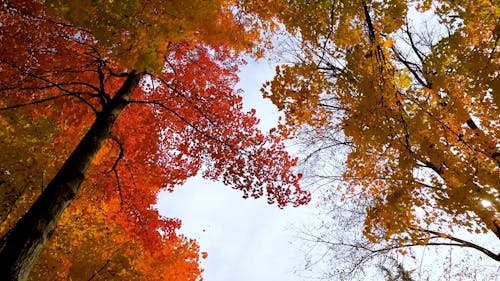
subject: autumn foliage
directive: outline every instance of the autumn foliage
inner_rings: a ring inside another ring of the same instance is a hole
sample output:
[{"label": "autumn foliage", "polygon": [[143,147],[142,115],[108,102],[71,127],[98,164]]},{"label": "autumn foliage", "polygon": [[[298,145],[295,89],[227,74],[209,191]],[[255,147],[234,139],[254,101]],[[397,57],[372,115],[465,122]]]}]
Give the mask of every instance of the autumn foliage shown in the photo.
[{"label": "autumn foliage", "polygon": [[[181,5],[174,1],[75,1],[6,1],[0,13],[0,94],[0,113],[2,148],[0,178],[3,192],[1,196],[2,273],[10,274],[9,280],[24,280],[33,264],[32,280],[52,280],[56,278],[78,280],[196,280],[202,271],[198,268],[199,249],[195,242],[175,233],[180,226],[179,220],[162,218],[153,207],[159,190],[171,190],[197,173],[242,191],[244,197],[264,197],[280,206],[306,204],[310,195],[298,187],[299,176],[291,171],[297,160],[290,157],[285,150],[279,133],[272,131],[266,135],[256,128],[258,121],[253,112],[243,112],[241,98],[234,89],[241,60],[238,55],[241,50],[251,50],[260,44],[258,30],[248,34],[245,29],[257,25],[257,14],[233,14],[231,6],[237,3],[219,1],[185,2]],[[36,256],[54,232],[54,236],[35,264]],[[90,259],[83,267],[81,259]],[[74,200],[66,212],[61,212]]]},{"label": "autumn foliage", "polygon": [[[397,246],[428,243],[445,238],[459,246],[474,248],[499,261],[499,255],[480,247],[476,248],[455,236],[455,230],[463,229],[471,233],[493,233],[500,237],[499,208],[500,163],[499,144],[499,48],[498,4],[491,1],[405,1],[401,0],[367,1],[296,1],[291,6],[305,13],[296,19],[293,9],[282,12],[289,13],[290,24],[297,24],[289,30],[299,36],[297,63],[278,67],[276,77],[263,88],[264,95],[272,100],[285,114],[283,125],[291,135],[300,135],[300,128],[307,128],[311,138],[325,143],[317,147],[329,148],[337,147],[337,152],[347,151],[347,160],[339,189],[346,199],[356,197],[367,203],[364,235],[374,242],[390,242]],[[430,14],[436,15],[423,28],[416,15],[423,19]],[[339,132],[334,138],[330,132]]]},{"label": "autumn foliage", "polygon": [[[172,190],[195,175],[218,180],[252,198],[266,197],[269,203],[298,206],[307,203],[311,195],[298,187],[300,176],[292,171],[297,161],[286,152],[281,138],[307,135],[318,142],[318,153],[334,148],[347,154],[338,188],[343,200],[365,204],[364,236],[374,243],[385,243],[394,248],[449,242],[456,246],[473,248],[498,261],[500,255],[455,236],[458,229],[473,233],[492,233],[500,238],[499,197],[500,174],[499,129],[499,8],[494,1],[457,0],[263,1],[214,0],[202,1],[104,1],[16,0],[2,2],[0,12],[0,177],[0,274],[11,280],[25,280],[33,266],[32,279],[113,280],[195,280],[200,278],[199,249],[196,242],[175,233],[181,222],[161,217],[153,207],[159,190]],[[258,130],[254,111],[243,112],[241,97],[234,88],[243,50],[258,57],[270,42],[265,33],[285,28],[297,43],[296,62],[277,67],[275,78],[263,86],[263,92],[284,114],[280,128],[265,134]],[[414,15],[423,18],[432,13],[430,28],[411,20]],[[81,260],[90,257],[86,267],[81,266]]]}]

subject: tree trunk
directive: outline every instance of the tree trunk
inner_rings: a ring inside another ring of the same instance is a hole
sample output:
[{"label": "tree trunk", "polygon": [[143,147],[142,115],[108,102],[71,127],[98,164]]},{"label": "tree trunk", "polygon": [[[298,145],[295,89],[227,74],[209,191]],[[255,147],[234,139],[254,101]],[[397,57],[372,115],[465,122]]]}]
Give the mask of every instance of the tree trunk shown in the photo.
[{"label": "tree trunk", "polygon": [[109,104],[98,114],[94,123],[65,162],[61,168],[29,210],[0,241],[0,279],[7,281],[22,281],[26,280],[37,258],[47,241],[51,236],[63,211],[73,200],[83,180],[87,170],[97,153],[106,141],[117,118],[127,104],[132,93],[137,87],[142,76],[133,72],[128,77]]}]

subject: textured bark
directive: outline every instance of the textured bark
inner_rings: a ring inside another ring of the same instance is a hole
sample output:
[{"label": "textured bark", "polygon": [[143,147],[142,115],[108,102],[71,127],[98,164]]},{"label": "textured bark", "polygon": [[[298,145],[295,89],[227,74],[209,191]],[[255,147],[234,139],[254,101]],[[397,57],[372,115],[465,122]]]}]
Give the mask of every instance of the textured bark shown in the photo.
[{"label": "textured bark", "polygon": [[23,281],[27,279],[32,267],[45,244],[52,234],[62,213],[74,198],[84,178],[85,174],[93,159],[108,137],[117,118],[127,104],[131,94],[136,89],[143,74],[131,73],[115,96],[105,108],[97,116],[95,121],[89,130],[33,205],[28,211],[6,235],[0,239],[0,279],[8,281]]}]

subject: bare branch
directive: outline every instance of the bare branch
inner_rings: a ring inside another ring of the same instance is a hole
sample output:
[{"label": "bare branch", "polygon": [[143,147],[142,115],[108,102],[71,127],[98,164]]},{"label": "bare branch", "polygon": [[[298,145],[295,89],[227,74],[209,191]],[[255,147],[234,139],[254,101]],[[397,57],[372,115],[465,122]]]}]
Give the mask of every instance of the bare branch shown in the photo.
[{"label": "bare branch", "polygon": [[406,29],[404,29],[404,30],[407,35],[409,40],[410,46],[413,50],[415,54],[418,58],[419,59],[421,64],[425,63],[424,62],[424,54],[419,50],[414,41],[411,32],[410,32],[408,23],[406,23]]}]

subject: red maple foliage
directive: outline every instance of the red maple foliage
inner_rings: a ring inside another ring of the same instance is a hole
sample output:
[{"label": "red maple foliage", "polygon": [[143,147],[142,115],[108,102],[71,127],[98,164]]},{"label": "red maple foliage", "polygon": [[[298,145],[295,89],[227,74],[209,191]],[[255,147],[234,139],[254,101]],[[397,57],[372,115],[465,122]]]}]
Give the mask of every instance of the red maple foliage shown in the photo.
[{"label": "red maple foliage", "polygon": [[[179,221],[161,218],[153,207],[159,190],[171,189],[200,172],[205,178],[222,181],[227,185],[242,191],[244,197],[267,197],[268,202],[283,207],[289,204],[296,206],[307,203],[311,195],[299,188],[299,177],[292,169],[297,160],[291,158],[285,150],[280,134],[273,130],[267,136],[255,128],[258,122],[254,111],[243,112],[241,96],[234,89],[237,79],[238,66],[241,62],[233,46],[222,35],[219,41],[211,39],[209,44],[194,36],[168,43],[162,54],[164,66],[160,70],[130,69],[124,58],[114,59],[112,47],[103,48],[88,29],[73,26],[56,17],[46,15],[43,5],[36,1],[5,2],[0,15],[0,66],[2,73],[0,80],[0,119],[12,133],[6,134],[10,144],[28,148],[33,136],[24,136],[15,124],[28,127],[42,119],[56,128],[40,128],[40,135],[49,134],[40,149],[29,149],[45,166],[34,166],[51,180],[38,198],[32,192],[27,198],[37,199],[32,205],[30,200],[18,208],[17,216],[10,213],[5,223],[12,224],[28,209],[28,211],[2,239],[0,258],[3,270],[17,276],[26,275],[23,263],[33,264],[35,255],[25,253],[39,252],[52,232],[63,211],[79,193],[81,182],[92,188],[96,204],[114,202],[119,198],[120,210],[112,218],[129,236],[140,240],[146,249],[153,250],[162,246],[164,236],[179,228]],[[24,170],[18,173],[7,163],[13,193],[22,197],[24,190],[17,186],[31,172]],[[3,199],[8,206],[14,205],[17,199],[13,201]],[[31,243],[36,249],[27,250],[26,245]]]}]

